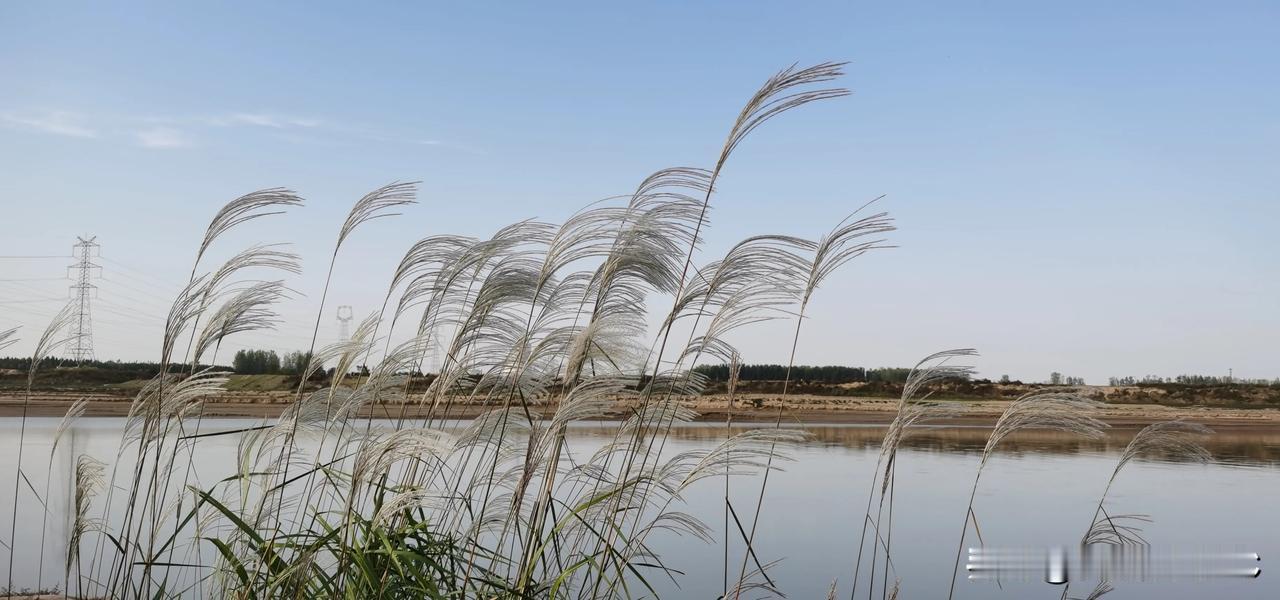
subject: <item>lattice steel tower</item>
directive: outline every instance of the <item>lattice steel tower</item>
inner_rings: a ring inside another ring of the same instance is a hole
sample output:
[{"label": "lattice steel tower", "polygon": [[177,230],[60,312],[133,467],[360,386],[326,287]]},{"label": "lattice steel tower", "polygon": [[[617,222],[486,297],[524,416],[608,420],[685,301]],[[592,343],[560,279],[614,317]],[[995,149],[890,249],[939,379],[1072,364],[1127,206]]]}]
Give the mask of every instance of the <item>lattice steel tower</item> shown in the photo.
[{"label": "lattice steel tower", "polygon": [[80,366],[85,360],[94,361],[94,356],[90,300],[96,293],[98,287],[90,282],[100,267],[91,260],[98,255],[99,244],[95,242],[97,236],[91,236],[87,239],[78,236],[78,242],[73,247],[73,255],[77,260],[76,264],[68,266],[68,275],[75,283],[69,287],[74,311],[71,324],[71,331],[66,358]]},{"label": "lattice steel tower", "polygon": [[351,306],[347,305],[339,305],[337,309],[336,317],[339,322],[339,333],[341,341],[346,341],[350,339],[349,325],[353,318],[353,310]]}]

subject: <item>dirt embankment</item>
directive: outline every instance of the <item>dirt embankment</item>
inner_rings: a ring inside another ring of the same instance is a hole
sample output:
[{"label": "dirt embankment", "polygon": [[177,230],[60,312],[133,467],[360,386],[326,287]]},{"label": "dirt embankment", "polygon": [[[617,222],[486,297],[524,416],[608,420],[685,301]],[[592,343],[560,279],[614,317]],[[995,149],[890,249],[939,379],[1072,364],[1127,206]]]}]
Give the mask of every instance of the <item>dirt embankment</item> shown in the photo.
[{"label": "dirt embankment", "polygon": [[[725,395],[710,394],[688,401],[687,405],[700,414],[699,421],[724,422],[730,415],[735,422],[754,422],[815,423],[883,425],[892,419],[898,401],[894,398],[840,397],[790,394],[783,400],[780,395],[748,393],[737,395],[731,407]],[[1174,406],[1150,404],[1106,404],[1102,413],[1103,420],[1117,427],[1135,427],[1159,421],[1181,419],[1209,423],[1219,429],[1280,431],[1280,408],[1253,409],[1207,406]],[[132,396],[123,393],[37,392],[27,404],[22,393],[0,390],[0,416],[20,416],[25,411],[28,416],[59,417],[80,397],[88,400],[86,415],[91,416],[126,416]],[[204,403],[205,416],[263,418],[278,416],[296,397],[290,392],[230,391]],[[942,400],[964,409],[961,415],[939,424],[974,426],[991,426],[1007,405],[1008,399],[958,400]],[[375,404],[361,414],[382,418],[418,417],[426,415],[428,407],[415,401],[405,404]],[[436,416],[444,418],[469,418],[496,407],[479,403],[455,403],[437,409]],[[625,419],[637,407],[620,402],[611,416],[615,419]],[[555,406],[531,406],[532,413],[549,416]]]},{"label": "dirt embankment", "polygon": [[[1050,389],[1061,390],[1074,389],[1087,396],[1109,404],[1157,405],[1177,407],[1258,408],[1280,408],[1280,385],[1236,384],[1197,385],[1169,383],[1116,386],[1082,386],[1078,388],[1016,382],[1003,383],[986,380],[942,382],[929,387],[934,399],[976,401],[993,400],[1011,400],[1028,393]],[[62,367],[38,371],[35,385],[40,394],[76,394],[108,397],[133,395],[155,375],[139,370]],[[829,404],[825,400],[896,398],[902,394],[902,384],[885,381],[846,383],[828,383],[819,381],[793,380],[787,385],[789,402],[801,406],[809,404]],[[227,397],[230,403],[269,404],[287,400],[298,387],[299,379],[295,374],[248,375],[232,374],[226,386],[227,391],[238,393]],[[743,380],[736,390],[746,406],[781,394],[785,382],[764,380]],[[4,369],[0,374],[0,395],[20,394],[26,386],[25,372]],[[413,377],[410,392],[425,390],[434,376]],[[716,397],[725,393],[725,383],[719,382],[708,385],[705,396]],[[308,389],[317,389],[326,382],[321,374],[308,383]],[[346,381],[349,386],[360,381],[358,376],[349,376]]]},{"label": "dirt embankment", "polygon": [[[1086,386],[1078,388],[978,380],[945,383],[931,387],[930,400],[954,403],[965,407],[964,415],[950,421],[958,425],[991,425],[1010,400],[1028,393],[1047,389],[1072,390],[1105,403],[1103,418],[1115,424],[1141,424],[1177,418],[1253,427],[1280,428],[1280,386],[1149,384],[1126,386]],[[879,382],[834,384],[793,380],[784,400],[781,381],[745,381],[740,383],[731,407],[722,384],[712,384],[704,395],[687,401],[707,421],[723,422],[731,413],[735,421],[774,422],[781,416],[786,422],[883,424],[891,420],[902,384]],[[81,398],[88,399],[88,416],[126,416],[129,404],[146,379],[122,379],[130,373],[104,373],[97,369],[52,369],[40,376],[30,403],[24,402],[25,375],[0,375],[0,416],[61,416],[72,403]],[[294,400],[299,378],[286,375],[232,375],[225,392],[207,401],[203,413],[209,416],[264,418],[276,416]],[[419,403],[419,394],[430,381],[430,376],[413,379],[409,403],[375,404],[364,411],[380,418],[415,417],[425,415],[430,408]],[[455,401],[446,410],[437,407],[436,416],[465,419],[495,407],[481,403],[465,404]],[[625,418],[635,407],[620,402],[612,417]],[[549,415],[554,406],[536,406],[531,411]],[[308,385],[318,389],[320,381]]]}]

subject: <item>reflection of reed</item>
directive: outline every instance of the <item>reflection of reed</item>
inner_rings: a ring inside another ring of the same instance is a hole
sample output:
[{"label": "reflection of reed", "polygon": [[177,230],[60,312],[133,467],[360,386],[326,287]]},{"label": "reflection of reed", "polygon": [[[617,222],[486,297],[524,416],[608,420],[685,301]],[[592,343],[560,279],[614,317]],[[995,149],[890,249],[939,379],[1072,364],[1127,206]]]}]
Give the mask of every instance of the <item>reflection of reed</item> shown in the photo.
[{"label": "reflection of reed", "polygon": [[[1136,433],[1135,429],[1111,428],[1102,439],[1082,439],[1078,436],[1056,431],[1023,431],[1010,436],[996,449],[996,454],[1007,456],[1027,454],[1121,454]],[[1243,465],[1280,465],[1280,431],[1220,431],[1206,438],[1204,445],[1218,462]],[[912,436],[902,442],[902,447],[925,452],[980,452],[985,444],[991,428],[976,426],[920,426]],[[815,444],[876,451],[884,436],[885,426],[816,425],[803,427],[813,435]],[[677,439],[692,441],[708,441],[724,439],[724,427],[692,425],[673,428],[671,435]],[[611,430],[605,427],[588,426],[574,429],[588,435],[603,434]],[[1166,458],[1174,462],[1182,462],[1175,456]]]}]

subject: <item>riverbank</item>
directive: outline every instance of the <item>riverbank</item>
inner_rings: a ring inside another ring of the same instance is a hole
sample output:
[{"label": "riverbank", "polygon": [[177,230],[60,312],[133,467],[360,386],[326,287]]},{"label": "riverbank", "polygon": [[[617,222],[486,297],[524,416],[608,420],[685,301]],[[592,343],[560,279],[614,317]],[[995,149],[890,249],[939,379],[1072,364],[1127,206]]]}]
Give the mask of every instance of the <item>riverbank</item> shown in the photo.
[{"label": "riverbank", "polygon": [[[725,396],[707,395],[687,402],[687,406],[698,412],[700,422],[723,423],[728,418],[740,423],[775,423],[781,418],[782,423],[884,425],[892,420],[898,400],[891,398],[854,398],[804,395],[788,396],[785,401],[774,395],[746,395],[737,397],[731,409]],[[1117,428],[1141,427],[1154,422],[1182,419],[1208,424],[1218,429],[1280,431],[1280,410],[1271,408],[1249,409],[1205,406],[1176,406],[1137,404],[1104,404],[1100,419]],[[122,417],[127,415],[131,397],[113,393],[37,392],[25,409],[26,415],[34,417],[61,417],[72,403],[82,398],[87,400],[86,417]],[[278,416],[295,397],[289,392],[228,392],[205,404],[203,413],[208,417],[269,418]],[[964,409],[961,415],[934,424],[961,426],[991,426],[1008,404],[1007,400],[942,400]],[[403,417],[413,418],[426,416],[427,406],[413,404],[380,404],[365,408],[361,415],[392,419]],[[493,405],[456,404],[438,410],[437,417],[467,419],[492,409]],[[24,413],[24,396],[18,393],[4,392],[0,394],[0,417],[18,417]],[[636,406],[620,402],[609,417],[619,420],[626,418]],[[545,415],[555,411],[551,406],[530,407],[532,412]]]}]

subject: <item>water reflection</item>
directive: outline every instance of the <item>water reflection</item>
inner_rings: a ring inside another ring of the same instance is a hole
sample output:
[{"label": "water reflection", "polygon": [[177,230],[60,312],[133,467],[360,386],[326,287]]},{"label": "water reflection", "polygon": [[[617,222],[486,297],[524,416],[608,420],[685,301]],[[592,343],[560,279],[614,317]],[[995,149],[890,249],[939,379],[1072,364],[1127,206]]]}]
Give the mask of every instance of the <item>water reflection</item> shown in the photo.
[{"label": "water reflection", "polygon": [[[1006,438],[997,449],[997,454],[1014,457],[1029,454],[1069,455],[1084,454],[1120,454],[1139,429],[1135,427],[1117,427],[1108,430],[1104,438],[1093,440],[1062,432],[1046,430],[1023,431]],[[1232,428],[1215,432],[1201,441],[1219,463],[1243,466],[1280,466],[1280,430]],[[902,447],[924,452],[952,453],[981,452],[991,428],[976,426],[922,426],[914,429],[912,434],[904,440]],[[878,450],[886,427],[875,425],[783,425],[787,427],[800,427],[810,432],[816,444],[859,450]],[[697,423],[673,427],[672,438],[696,442],[706,442],[725,439],[725,427]],[[577,428],[581,433],[601,436],[612,435],[617,426],[608,424],[586,424]],[[1182,461],[1182,457],[1144,457],[1148,460]],[[769,427],[773,425],[753,423],[734,427],[736,431],[749,427]]]},{"label": "water reflection", "polygon": [[[1216,459],[1212,465],[1143,462],[1129,466],[1110,494],[1107,506],[1118,512],[1151,515],[1143,535],[1157,548],[1255,551],[1265,557],[1280,556],[1280,512],[1275,510],[1280,484],[1280,430],[1226,426],[1204,442]],[[791,451],[793,459],[770,479],[754,547],[765,562],[780,561],[770,573],[791,598],[825,597],[834,579],[841,597],[847,597],[864,503],[884,431],[884,426],[808,425],[813,441]],[[975,507],[985,538],[992,546],[1049,548],[1076,543],[1093,516],[1099,496],[1119,454],[1138,429],[1119,426],[1097,441],[1049,431],[1022,432],[1002,442],[986,471]],[[902,580],[902,598],[945,598],[961,520],[976,464],[989,431],[988,427],[922,428],[903,444],[896,487],[894,570]],[[651,542],[664,561],[687,572],[676,581],[654,579],[661,598],[714,598],[723,590],[723,546],[726,536],[735,572],[746,551],[738,535],[724,520],[725,484],[720,478],[689,489],[681,510],[704,520],[716,545],[678,536],[656,536]],[[111,418],[82,419],[68,434],[50,473],[43,469],[57,419],[30,419],[26,426],[27,464],[34,486],[43,489],[46,477],[54,477],[50,506],[60,515],[68,514],[72,455],[84,453],[107,458],[115,456],[123,420]],[[1280,597],[1280,583],[1272,574],[1253,580],[1125,583],[1113,597],[1153,600],[1219,598],[1270,599]],[[956,599],[1057,598],[1062,589],[1038,582],[1005,582],[1003,589],[980,581],[958,584]],[[195,476],[206,483],[222,478],[236,457],[236,436],[203,439],[194,457]],[[670,453],[704,449],[726,437],[724,425],[697,423],[675,427],[664,450]],[[617,432],[617,423],[576,424],[569,435],[569,448],[580,461]],[[51,519],[44,581],[60,580],[67,533],[63,519]],[[760,497],[759,478],[733,477],[730,502],[749,520]],[[15,585],[35,585],[39,552],[24,551],[15,556]],[[41,522],[31,519],[19,521],[16,533],[20,548],[39,547]],[[0,453],[0,480],[14,482],[16,452]],[[257,425],[250,419],[206,422],[209,432]],[[18,420],[0,420],[0,438],[16,445]],[[11,494],[0,494],[0,515],[12,510]],[[118,498],[112,514],[118,514],[123,502]],[[8,560],[8,552],[0,547],[0,561]],[[770,427],[756,422],[741,427]]]}]

